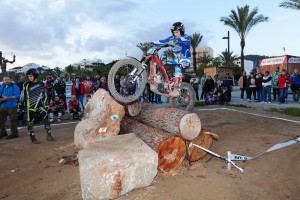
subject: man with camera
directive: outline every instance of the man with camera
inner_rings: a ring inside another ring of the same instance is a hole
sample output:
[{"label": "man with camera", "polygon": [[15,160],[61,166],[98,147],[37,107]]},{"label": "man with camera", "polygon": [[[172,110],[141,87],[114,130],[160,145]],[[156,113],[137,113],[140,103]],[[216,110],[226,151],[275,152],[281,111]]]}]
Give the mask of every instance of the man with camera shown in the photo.
[{"label": "man with camera", "polygon": [[3,79],[3,83],[0,88],[0,105],[1,103],[0,110],[0,118],[1,128],[0,139],[5,136],[7,136],[7,134],[5,126],[5,119],[8,115],[10,118],[10,122],[11,134],[5,139],[11,139],[16,138],[18,137],[17,122],[18,118],[17,107],[17,100],[19,99],[20,95],[20,90],[18,86],[12,83],[11,82],[10,78],[8,75],[4,75]]}]

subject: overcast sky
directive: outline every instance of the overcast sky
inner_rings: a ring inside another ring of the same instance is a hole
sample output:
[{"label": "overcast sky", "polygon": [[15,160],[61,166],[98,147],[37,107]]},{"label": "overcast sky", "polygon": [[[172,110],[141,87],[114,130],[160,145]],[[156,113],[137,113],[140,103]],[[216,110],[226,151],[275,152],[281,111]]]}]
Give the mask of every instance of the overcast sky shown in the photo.
[{"label": "overcast sky", "polygon": [[250,31],[246,38],[245,54],[256,54],[272,56],[284,55],[283,46],[288,54],[300,56],[300,11],[282,8],[278,4],[284,0],[211,0],[197,0],[174,1],[168,0],[59,0],[0,0],[0,48],[7,59],[11,60],[13,55],[16,54],[16,62],[12,65],[8,63],[8,68],[25,65],[32,62],[52,68],[57,66],[63,68],[68,65],[86,59],[100,59],[107,63],[113,60],[124,58],[125,54],[139,58],[142,56],[141,52],[136,46],[137,44],[167,38],[170,34],[170,28],[173,22],[180,21],[184,23],[186,28],[186,33],[191,35],[196,32],[204,35],[200,46],[210,46],[214,51],[214,56],[218,56],[227,46],[227,40],[222,39],[230,30],[230,49],[235,54],[240,55],[239,37],[234,30],[220,22],[220,18],[229,15],[231,10],[239,6],[250,5],[250,10],[257,6],[260,14],[269,17],[269,22],[257,25]]}]

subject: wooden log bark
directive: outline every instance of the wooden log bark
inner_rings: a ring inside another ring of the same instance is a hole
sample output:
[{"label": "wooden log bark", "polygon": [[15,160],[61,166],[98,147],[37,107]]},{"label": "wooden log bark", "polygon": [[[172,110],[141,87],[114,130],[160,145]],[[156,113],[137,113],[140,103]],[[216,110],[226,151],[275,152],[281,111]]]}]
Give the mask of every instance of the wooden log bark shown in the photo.
[{"label": "wooden log bark", "polygon": [[124,117],[121,124],[120,134],[131,133],[135,133],[137,137],[141,139],[154,150],[158,153],[158,169],[163,172],[172,172],[179,168],[182,163],[186,153],[186,145],[184,141],[181,136],[172,134],[157,128],[154,128],[134,120],[132,118]]},{"label": "wooden log bark", "polygon": [[132,104],[126,105],[125,108],[125,114],[130,116],[133,117],[138,115],[141,111],[141,102],[137,101]]},{"label": "wooden log bark", "polygon": [[196,138],[199,134],[201,130],[201,123],[200,119],[197,114],[182,110],[174,108],[157,107],[151,104],[147,103],[142,103],[142,108],[141,113],[137,116],[133,118],[138,121],[153,127],[161,129],[170,133],[176,134],[180,134],[183,138],[190,141]]},{"label": "wooden log bark", "polygon": [[[207,149],[210,149],[213,143],[213,140],[218,138],[219,137],[215,134],[205,130],[202,130],[198,137],[193,140],[192,143],[203,147]],[[199,160],[205,157],[207,153],[207,152],[204,151],[194,146],[192,146],[187,148],[187,158],[190,162],[194,162]],[[188,144],[187,145],[188,147]]]}]

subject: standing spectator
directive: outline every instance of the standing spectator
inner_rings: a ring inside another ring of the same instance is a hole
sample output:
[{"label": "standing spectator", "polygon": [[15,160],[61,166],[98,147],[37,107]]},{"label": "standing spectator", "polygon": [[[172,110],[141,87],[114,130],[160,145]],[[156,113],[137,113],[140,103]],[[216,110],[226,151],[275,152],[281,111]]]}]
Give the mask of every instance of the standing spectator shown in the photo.
[{"label": "standing spectator", "polygon": [[242,75],[239,79],[239,85],[241,92],[241,100],[244,100],[244,96],[245,90],[247,95],[247,76],[245,70],[242,74]]},{"label": "standing spectator", "polygon": [[57,122],[61,122],[62,118],[61,120],[62,117],[65,113],[65,101],[62,99],[57,95],[56,94],[53,100],[49,105],[50,111],[49,109],[50,122],[53,122],[54,120],[54,115],[58,116],[57,117]]},{"label": "standing spectator", "polygon": [[18,88],[19,86],[20,91],[24,90],[23,89],[23,86],[25,82],[25,76],[24,75],[20,75],[19,78],[18,82],[17,83]]},{"label": "standing spectator", "polygon": [[120,94],[124,95],[125,93],[125,88],[126,90],[125,85],[125,78],[122,74],[121,76],[120,79]]},{"label": "standing spectator", "polygon": [[299,70],[296,68],[295,68],[293,73],[291,77],[291,88],[293,95],[293,101],[295,102],[299,102],[300,92],[300,79]]},{"label": "standing spectator", "polygon": [[[60,78],[62,77],[57,77],[56,82],[54,85],[54,89],[57,96],[65,102],[66,102],[66,86],[65,82]],[[67,105],[65,103],[65,109],[67,109]]]},{"label": "standing spectator", "polygon": [[0,93],[1,91],[0,98],[0,106],[1,104],[0,111],[0,118],[1,128],[0,139],[5,136],[7,136],[7,134],[5,126],[5,119],[8,115],[10,118],[10,122],[11,134],[5,139],[10,139],[18,137],[17,122],[18,122],[17,105],[17,100],[19,99],[20,95],[20,91],[19,87],[15,84],[11,83],[11,80],[9,76],[5,75],[4,75],[3,79],[3,83],[0,88]]},{"label": "standing spectator", "polygon": [[114,79],[114,84],[116,89],[119,94],[120,92],[120,86],[121,88],[120,83],[120,76],[117,74]]},{"label": "standing spectator", "polygon": [[206,90],[206,98],[210,96],[211,92],[215,91],[214,90],[214,81],[210,75],[208,75],[208,79],[206,81],[204,87],[205,92]]},{"label": "standing spectator", "polygon": [[198,93],[199,87],[199,77],[195,74],[197,73],[193,73],[193,77],[190,79],[190,83],[193,87],[194,90],[196,94],[196,98],[198,102],[199,100],[199,91]]},{"label": "standing spectator", "polygon": [[256,96],[256,90],[257,80],[254,75],[254,72],[251,72],[250,75],[247,80],[247,87],[248,91],[247,95],[248,93],[247,98],[250,103],[251,101],[251,97],[253,93],[253,98],[255,102]]},{"label": "standing spectator", "polygon": [[54,81],[51,75],[48,75],[46,79],[46,81],[44,85],[46,89],[47,99],[47,104],[49,104],[54,97]]},{"label": "standing spectator", "polygon": [[27,78],[28,76],[29,81],[24,84],[24,88],[21,94],[20,103],[21,106],[22,104],[25,108],[26,106],[27,114],[27,124],[28,122],[27,128],[30,138],[33,144],[39,144],[40,142],[36,139],[33,126],[36,119],[43,119],[45,130],[46,128],[47,135],[46,139],[49,141],[54,141],[54,139],[51,134],[51,128],[50,124],[48,120],[48,104],[46,104],[47,100],[46,90],[43,83],[37,79],[38,77],[38,73],[37,69],[33,68],[31,68],[26,72]]},{"label": "standing spectator", "polygon": [[262,98],[263,96],[263,102],[266,102],[271,103],[271,92],[272,78],[269,74],[269,71],[266,71],[265,73],[265,77],[264,75],[262,81],[263,89],[263,93]]},{"label": "standing spectator", "polygon": [[79,101],[82,107],[82,109],[84,109],[83,98],[84,100],[85,92],[85,88],[82,82],[81,83],[79,77],[76,77],[75,81],[72,85],[71,92],[71,94],[76,96],[76,97]]},{"label": "standing spectator", "polygon": [[108,85],[106,81],[106,78],[105,77],[101,77],[100,88],[105,89],[103,90],[109,91]]},{"label": "standing spectator", "polygon": [[280,104],[285,102],[286,98],[285,99],[286,94],[287,86],[290,81],[288,76],[286,76],[286,70],[284,69],[283,68],[281,74],[278,78],[278,82],[279,94],[279,102]]},{"label": "standing spectator", "polygon": [[214,83],[216,88],[220,88],[221,84],[221,81],[218,74],[214,75]]},{"label": "standing spectator", "polygon": [[81,117],[79,117],[81,113],[80,112],[79,101],[77,100],[75,95],[72,95],[71,98],[68,103],[69,113],[70,111],[70,117],[71,119],[75,119],[76,120],[80,118]]},{"label": "standing spectator", "polygon": [[257,81],[256,89],[257,97],[256,95],[257,99],[255,99],[259,102],[263,101],[262,100],[262,89],[263,91],[262,84],[263,74],[261,74],[260,69],[257,69],[257,73],[255,77]]},{"label": "standing spectator", "polygon": [[288,72],[286,72],[286,83],[285,98],[285,102],[287,102],[288,98],[288,89],[291,85],[290,76]]},{"label": "standing spectator", "polygon": [[232,88],[234,86],[233,82],[233,78],[231,77],[229,73],[226,73],[224,78],[223,80],[223,84],[226,88],[227,86],[228,95],[229,93],[228,102],[232,101],[231,100],[231,96]]},{"label": "standing spectator", "polygon": [[100,76],[101,75],[97,74],[94,81],[94,85],[95,91],[99,88],[100,80]]},{"label": "standing spectator", "polygon": [[200,80],[202,90],[200,99],[203,100],[203,96],[205,100],[206,97],[205,84],[205,83],[207,79],[206,77],[206,73],[204,73],[203,77],[201,78],[201,82]]},{"label": "standing spectator", "polygon": [[85,88],[85,95],[92,95],[94,91],[95,87],[94,89],[94,83],[91,79],[90,76],[86,76],[86,78],[83,82],[83,84]]},{"label": "standing spectator", "polygon": [[276,101],[276,95],[278,98],[278,102],[279,100],[279,94],[278,81],[278,77],[279,77],[281,73],[279,71],[279,66],[277,66],[275,72],[271,75],[272,77],[272,81],[273,97],[273,101]]}]

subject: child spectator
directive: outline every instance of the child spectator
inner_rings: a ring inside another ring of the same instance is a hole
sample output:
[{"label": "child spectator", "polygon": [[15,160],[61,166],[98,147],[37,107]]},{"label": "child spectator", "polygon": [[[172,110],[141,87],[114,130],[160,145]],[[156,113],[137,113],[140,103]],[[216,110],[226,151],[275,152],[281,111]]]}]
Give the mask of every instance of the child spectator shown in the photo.
[{"label": "child spectator", "polygon": [[58,116],[57,117],[57,121],[60,122],[61,122],[61,118],[65,113],[65,103],[63,99],[59,99],[61,98],[57,95],[55,95],[54,99],[49,105],[50,111],[49,109],[50,122],[53,122],[54,120],[54,115]]}]

